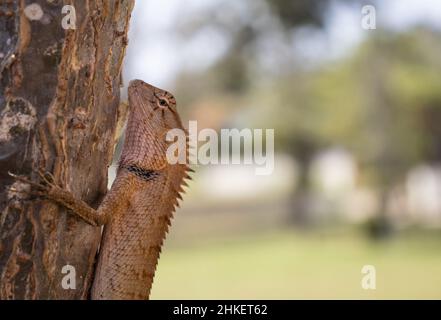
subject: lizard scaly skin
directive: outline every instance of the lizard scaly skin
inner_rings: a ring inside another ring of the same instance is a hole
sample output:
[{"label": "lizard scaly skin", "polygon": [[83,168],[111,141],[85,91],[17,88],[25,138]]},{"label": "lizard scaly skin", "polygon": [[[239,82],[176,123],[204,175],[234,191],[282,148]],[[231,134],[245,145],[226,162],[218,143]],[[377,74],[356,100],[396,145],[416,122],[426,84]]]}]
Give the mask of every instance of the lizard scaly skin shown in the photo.
[{"label": "lizard scaly skin", "polygon": [[[169,164],[166,157],[167,146],[166,133],[171,129],[181,129],[185,132],[176,109],[176,102],[173,96],[169,93],[138,80],[133,80],[129,86],[129,104],[130,108],[123,150],[115,182],[96,211],[84,202],[76,198],[68,191],[61,188],[44,176],[45,183],[30,182],[34,187],[36,193],[68,208],[91,224],[97,226],[104,225],[104,229],[91,294],[91,299],[148,299],[162,245],[171,222],[172,215],[181,197],[182,188],[190,170],[186,164]],[[184,150],[187,157],[188,152]]]}]

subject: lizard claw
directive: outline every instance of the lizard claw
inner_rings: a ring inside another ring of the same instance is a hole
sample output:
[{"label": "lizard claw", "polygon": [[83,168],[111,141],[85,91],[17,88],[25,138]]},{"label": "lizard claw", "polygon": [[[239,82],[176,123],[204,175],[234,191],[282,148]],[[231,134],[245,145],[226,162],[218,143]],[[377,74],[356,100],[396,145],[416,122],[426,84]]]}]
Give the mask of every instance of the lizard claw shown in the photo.
[{"label": "lizard claw", "polygon": [[47,185],[52,186],[50,185],[55,185],[55,178],[52,173],[51,173],[47,171],[46,172],[40,169],[38,172],[40,179],[42,179]]},{"label": "lizard claw", "polygon": [[14,174],[10,172],[8,172],[9,175],[15,179],[24,183],[28,184],[34,189],[28,192],[30,195],[43,196],[47,194],[55,184],[53,182],[53,175],[51,174],[46,174],[41,171],[38,172],[40,177],[43,181],[43,183],[38,183],[33,181],[28,178]]},{"label": "lizard claw", "polygon": [[30,185],[35,188],[40,189],[44,187],[41,184],[37,183],[36,183],[27,178],[14,174],[10,172],[8,172],[9,175],[15,179],[19,181]]}]

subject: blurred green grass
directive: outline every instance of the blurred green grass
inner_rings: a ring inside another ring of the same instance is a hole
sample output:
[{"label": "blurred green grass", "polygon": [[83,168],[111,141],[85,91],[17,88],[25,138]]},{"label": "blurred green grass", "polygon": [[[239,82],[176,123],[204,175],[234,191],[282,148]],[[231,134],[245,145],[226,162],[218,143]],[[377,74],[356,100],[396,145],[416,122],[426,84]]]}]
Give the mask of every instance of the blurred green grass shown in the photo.
[{"label": "blurred green grass", "polygon": [[[282,231],[235,237],[216,238],[198,243],[183,244],[173,240],[167,243],[160,260],[152,292],[152,299],[396,299],[441,299],[441,233],[422,233],[401,235],[385,241],[372,241],[357,232],[309,233],[286,230]],[[361,285],[361,267],[368,264],[376,267],[376,290],[362,290]]]}]

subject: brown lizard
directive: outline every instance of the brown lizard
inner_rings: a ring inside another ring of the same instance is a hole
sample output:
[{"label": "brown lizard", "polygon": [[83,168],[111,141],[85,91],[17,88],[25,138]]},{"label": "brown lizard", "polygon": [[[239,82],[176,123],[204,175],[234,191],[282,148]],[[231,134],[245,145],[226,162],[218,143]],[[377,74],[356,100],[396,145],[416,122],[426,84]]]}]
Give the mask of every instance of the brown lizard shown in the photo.
[{"label": "brown lizard", "polygon": [[[32,185],[34,194],[42,196],[68,208],[87,222],[95,226],[104,225],[104,229],[91,292],[91,299],[148,299],[161,249],[174,211],[185,185],[184,178],[190,178],[187,172],[192,170],[185,164],[171,164],[167,161],[166,154],[168,143],[165,138],[168,130],[177,128],[186,133],[176,109],[176,99],[169,93],[138,80],[133,80],[129,86],[129,113],[124,144],[116,179],[97,211],[81,200],[76,198],[68,191],[56,185],[51,174],[40,174],[43,181],[39,184],[17,176],[15,177]],[[186,150],[184,156],[188,157],[187,146],[183,146]]]}]

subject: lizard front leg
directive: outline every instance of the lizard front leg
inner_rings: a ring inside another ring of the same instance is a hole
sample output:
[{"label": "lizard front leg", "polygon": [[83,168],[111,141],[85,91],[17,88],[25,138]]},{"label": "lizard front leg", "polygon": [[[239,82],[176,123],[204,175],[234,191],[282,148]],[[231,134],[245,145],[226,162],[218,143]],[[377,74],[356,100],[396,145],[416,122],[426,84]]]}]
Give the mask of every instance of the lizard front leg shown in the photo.
[{"label": "lizard front leg", "polygon": [[9,173],[13,177],[18,180],[28,184],[32,187],[30,194],[46,198],[71,210],[85,221],[94,226],[100,226],[104,224],[109,220],[110,214],[109,210],[106,210],[106,206],[100,206],[97,211],[83,201],[77,198],[70,192],[55,184],[52,174],[39,172],[42,182],[37,183],[25,178]]}]

